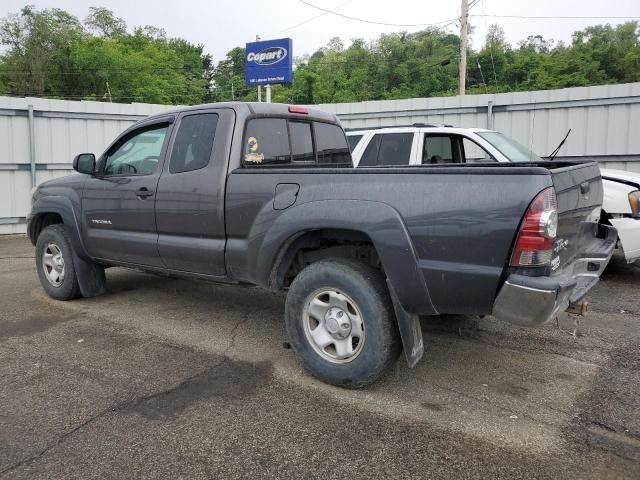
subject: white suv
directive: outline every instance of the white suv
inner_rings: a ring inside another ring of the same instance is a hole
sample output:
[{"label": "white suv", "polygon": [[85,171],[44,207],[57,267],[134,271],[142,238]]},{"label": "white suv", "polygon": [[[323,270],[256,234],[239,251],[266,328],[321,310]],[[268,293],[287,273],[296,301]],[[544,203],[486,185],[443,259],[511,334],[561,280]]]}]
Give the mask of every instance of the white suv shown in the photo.
[{"label": "white suv", "polygon": [[392,127],[346,131],[352,152],[354,166],[407,165],[453,163],[506,162],[542,161],[540,157],[516,142],[498,132],[479,128],[458,128],[447,126],[416,124],[410,127]]},{"label": "white suv", "polygon": [[[415,124],[411,126],[378,128],[355,130],[347,130],[347,136],[352,153],[354,166],[390,166],[457,163],[515,162],[539,162],[546,161],[519,143],[496,131],[477,128],[458,128],[446,125]],[[631,262],[640,259],[640,175],[631,172],[601,169],[604,190],[602,222],[612,225],[618,230],[619,244],[627,261]]]}]

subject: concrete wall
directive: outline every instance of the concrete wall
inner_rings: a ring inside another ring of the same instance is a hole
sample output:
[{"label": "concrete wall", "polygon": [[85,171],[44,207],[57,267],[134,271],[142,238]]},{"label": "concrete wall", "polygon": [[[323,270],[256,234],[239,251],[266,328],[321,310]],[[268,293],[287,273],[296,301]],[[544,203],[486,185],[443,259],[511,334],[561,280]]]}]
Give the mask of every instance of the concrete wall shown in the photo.
[{"label": "concrete wall", "polygon": [[[629,84],[501,94],[430,98],[321,105],[315,107],[337,114],[345,128],[362,128],[380,126],[409,125],[416,122],[449,124],[466,127],[490,127],[511,136],[541,155],[549,154],[571,127],[572,132],[558,158],[595,159],[607,167],[640,172],[640,83]],[[118,104],[23,98],[0,97],[0,234],[25,232],[24,220],[30,210],[30,193],[33,185],[58,176],[72,174],[71,162],[76,153],[89,152],[100,154],[116,135],[138,119],[173,107],[145,104]]]},{"label": "concrete wall", "polygon": [[415,123],[443,123],[463,127],[483,127],[495,129],[513,138],[542,156],[548,155],[558,144],[571,127],[572,132],[559,153],[558,158],[591,159],[601,162],[608,168],[615,168],[640,172],[640,83],[512,93],[429,98],[320,105],[315,107],[337,114],[345,128],[361,128],[385,126],[408,125]]}]

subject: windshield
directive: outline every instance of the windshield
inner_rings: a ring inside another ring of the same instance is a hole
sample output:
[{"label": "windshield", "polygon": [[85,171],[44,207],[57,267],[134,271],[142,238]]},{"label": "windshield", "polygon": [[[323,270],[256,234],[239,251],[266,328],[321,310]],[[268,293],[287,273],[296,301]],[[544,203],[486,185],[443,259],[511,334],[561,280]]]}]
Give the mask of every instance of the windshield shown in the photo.
[{"label": "windshield", "polygon": [[498,150],[512,162],[539,162],[544,161],[540,157],[525,147],[514,140],[498,132],[489,131],[485,132],[477,132],[477,134],[493,145]]}]

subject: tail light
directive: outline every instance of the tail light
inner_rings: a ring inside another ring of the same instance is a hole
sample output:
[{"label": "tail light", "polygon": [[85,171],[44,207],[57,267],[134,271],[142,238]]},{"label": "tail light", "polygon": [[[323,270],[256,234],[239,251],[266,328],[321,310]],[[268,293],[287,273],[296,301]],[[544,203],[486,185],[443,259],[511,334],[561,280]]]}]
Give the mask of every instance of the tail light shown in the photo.
[{"label": "tail light", "polygon": [[309,112],[307,108],[305,107],[293,105],[289,105],[288,109],[289,113],[304,114],[308,114]]},{"label": "tail light", "polygon": [[511,258],[510,265],[515,267],[544,266],[550,263],[557,231],[558,218],[556,194],[553,187],[549,187],[538,194],[530,205],[522,222]]}]

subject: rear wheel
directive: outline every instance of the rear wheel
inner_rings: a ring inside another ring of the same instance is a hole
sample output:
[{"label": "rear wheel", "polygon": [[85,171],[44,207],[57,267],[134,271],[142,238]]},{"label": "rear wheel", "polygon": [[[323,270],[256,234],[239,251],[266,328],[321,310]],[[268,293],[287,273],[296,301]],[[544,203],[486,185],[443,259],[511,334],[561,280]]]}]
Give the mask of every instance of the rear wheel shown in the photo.
[{"label": "rear wheel", "polygon": [[367,385],[377,380],[389,365],[395,361],[400,351],[400,342],[393,308],[384,279],[379,271],[367,265],[348,259],[322,260],[307,267],[295,278],[287,295],[286,310],[287,329],[303,365],[311,374],[330,384],[355,388]]},{"label": "rear wheel", "polygon": [[78,298],[81,294],[73,260],[73,253],[71,243],[63,225],[56,224],[48,226],[39,234],[36,246],[36,263],[39,279],[44,289],[50,297],[60,300],[68,300]]}]

